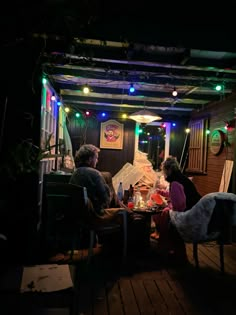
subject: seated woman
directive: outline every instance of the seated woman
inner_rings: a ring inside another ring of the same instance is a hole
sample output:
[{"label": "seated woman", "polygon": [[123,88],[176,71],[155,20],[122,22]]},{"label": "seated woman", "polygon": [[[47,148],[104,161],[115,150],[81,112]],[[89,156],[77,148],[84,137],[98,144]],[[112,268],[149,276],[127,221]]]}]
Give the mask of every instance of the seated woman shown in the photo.
[{"label": "seated woman", "polygon": [[[162,162],[161,167],[161,171],[162,175],[159,176],[154,186],[149,195],[149,201],[155,200],[153,202],[163,207],[167,207],[167,206],[171,208],[171,205],[169,197],[169,184],[165,179],[162,166],[163,164]],[[152,219],[155,224],[155,231],[150,235],[152,239],[158,240],[159,238],[159,227],[158,220],[159,216],[155,214],[152,218]],[[147,204],[151,206],[153,205],[151,204]]]},{"label": "seated woman", "polygon": [[[186,176],[182,174],[179,164],[175,157],[169,156],[163,163],[163,170],[165,177],[166,181],[170,183],[169,192],[169,203],[167,207],[162,211],[161,215],[157,215],[153,218],[159,230],[159,236],[158,247],[160,254],[165,255],[174,254],[180,258],[185,258],[186,256],[185,246],[184,242],[179,235],[174,227],[170,225],[169,209],[176,211],[182,212],[192,208],[201,198],[201,197],[192,181]],[[156,192],[163,193],[159,188]]]}]

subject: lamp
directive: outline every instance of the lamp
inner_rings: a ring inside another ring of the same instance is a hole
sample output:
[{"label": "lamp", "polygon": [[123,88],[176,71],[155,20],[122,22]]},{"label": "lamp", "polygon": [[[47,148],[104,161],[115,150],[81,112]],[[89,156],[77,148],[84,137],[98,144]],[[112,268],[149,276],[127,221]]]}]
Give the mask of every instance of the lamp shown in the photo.
[{"label": "lamp", "polygon": [[154,113],[144,109],[145,110],[141,110],[130,115],[129,118],[139,123],[150,123],[156,120],[160,120],[163,118],[158,115]]}]

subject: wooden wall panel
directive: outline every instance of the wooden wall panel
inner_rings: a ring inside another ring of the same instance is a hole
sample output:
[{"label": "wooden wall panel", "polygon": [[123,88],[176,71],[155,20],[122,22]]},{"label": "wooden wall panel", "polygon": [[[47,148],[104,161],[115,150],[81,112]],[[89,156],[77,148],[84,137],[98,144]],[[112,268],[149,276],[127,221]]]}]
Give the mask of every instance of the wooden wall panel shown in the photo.
[{"label": "wooden wall panel", "polygon": [[[123,150],[106,149],[102,149],[99,155],[99,159],[98,163],[97,168],[102,171],[109,171],[114,175],[122,168],[124,164],[128,162],[133,164],[134,154],[135,130],[135,122],[131,120],[123,120],[115,119],[124,125]],[[73,150],[73,156],[81,145],[85,143],[89,143],[93,144],[98,147],[100,147],[100,122],[92,118],[86,127],[83,120],[81,121],[75,118],[71,117],[68,123],[68,128],[71,138]]]},{"label": "wooden wall panel", "polygon": [[170,142],[170,147],[169,154],[176,157],[178,160],[179,161],[180,161],[182,153],[184,146],[185,139],[186,135],[185,130],[188,126],[188,123],[184,122],[181,121],[181,119],[178,121],[176,121],[176,125],[175,127],[171,127]]},{"label": "wooden wall panel", "polygon": [[[225,133],[227,132],[228,140],[229,145],[224,147],[223,151],[219,155],[215,156],[210,152],[208,143],[207,157],[206,175],[194,174],[194,182],[202,195],[212,192],[218,191],[223,171],[224,163],[226,159],[233,160],[235,155],[235,128],[229,131],[224,130],[225,122],[233,120],[235,116],[236,100],[236,93],[229,98],[215,103],[214,103],[192,115],[191,119],[196,119],[209,118],[209,130],[220,129]],[[98,165],[98,169],[105,171],[110,171],[114,175],[128,162],[133,163],[134,153],[135,129],[135,122],[128,120],[124,121],[120,120],[121,123],[124,123],[124,143],[123,150],[102,149],[100,153],[100,157]],[[87,127],[87,129],[77,120],[70,119],[68,126],[72,141],[73,153],[79,148],[82,143],[92,143],[99,147],[100,139],[100,122],[93,120]],[[184,129],[188,126],[185,124],[177,121],[177,126],[171,130],[170,149],[170,154],[176,156],[178,160],[180,159],[183,147],[185,134]],[[236,192],[235,185],[235,181],[231,181],[229,191]],[[232,177],[236,175],[234,166]]]},{"label": "wooden wall panel", "polygon": [[[122,150],[102,149],[100,153],[97,168],[102,171],[109,171],[114,175],[128,162],[133,164],[134,155],[135,135],[135,127],[136,123],[133,121],[128,119],[126,120],[120,120],[116,118],[117,121],[124,124],[124,131],[123,148]],[[90,121],[86,127],[84,120],[79,120],[75,118],[71,117],[67,121],[68,128],[71,138],[73,150],[73,155],[83,143],[91,143],[99,147],[100,143],[100,122],[94,119]],[[180,159],[184,143],[185,137],[185,129],[187,126],[186,122],[179,121],[175,121],[177,126],[171,129],[170,142],[170,150],[169,154],[177,157],[178,161]]]},{"label": "wooden wall panel", "polygon": [[[192,119],[199,119],[203,117],[209,117],[209,128],[211,132],[215,129],[221,129],[225,134],[227,138],[225,145],[221,153],[216,156],[211,153],[208,144],[207,161],[207,174],[205,175],[194,174],[194,181],[199,191],[202,195],[219,190],[220,183],[223,171],[225,160],[233,160],[235,153],[235,143],[236,139],[235,134],[235,127],[228,131],[224,128],[226,121],[235,121],[236,95],[236,93],[229,98],[215,103],[210,105],[201,111],[197,112],[192,115]],[[235,185],[231,184],[228,191],[236,193]],[[232,176],[235,176],[235,166],[233,171]]]}]

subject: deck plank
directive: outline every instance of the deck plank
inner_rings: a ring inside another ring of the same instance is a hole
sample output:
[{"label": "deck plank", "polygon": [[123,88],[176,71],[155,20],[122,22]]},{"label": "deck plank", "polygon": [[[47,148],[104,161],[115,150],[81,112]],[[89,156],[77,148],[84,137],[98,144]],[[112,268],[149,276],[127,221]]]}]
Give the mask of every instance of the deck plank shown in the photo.
[{"label": "deck plank", "polygon": [[191,299],[189,296],[189,292],[185,292],[185,291],[181,283],[181,282],[176,280],[171,277],[168,277],[167,281],[172,288],[179,301],[179,302],[182,306],[186,314],[198,315],[201,314],[198,310],[198,308],[193,304]]},{"label": "deck plank", "polygon": [[[228,272],[234,274],[236,269],[236,260],[230,257],[230,255],[227,255],[227,249],[230,248],[230,245],[224,245],[224,256],[225,268],[225,272]],[[217,248],[210,247],[206,247],[207,255],[208,255],[218,263],[219,266],[220,264],[220,258],[219,249],[219,245],[215,245],[216,247]]]},{"label": "deck plank", "polygon": [[132,280],[122,279],[118,281],[120,282],[119,283],[121,294],[122,299],[124,307],[124,313],[127,314],[140,314],[140,313],[136,299],[136,297],[135,297],[132,285]]},{"label": "deck plank", "polygon": [[118,284],[118,282],[116,282],[111,285],[108,285],[106,289],[107,291],[107,295],[109,314],[112,315],[120,315],[124,313],[123,310],[123,304],[121,298],[120,290]]},{"label": "deck plank", "polygon": [[160,282],[157,283],[157,284],[168,308],[169,312],[169,314],[182,315],[184,314],[184,311],[176,296],[173,291],[173,290],[170,286],[167,280]]},{"label": "deck plank", "polygon": [[[93,291],[91,304],[93,311],[92,315],[107,315],[109,314],[107,300],[107,296],[106,289],[104,284],[99,282],[98,284],[96,283],[93,284]],[[85,314],[87,315],[87,313],[85,313]],[[83,314],[84,314],[84,313],[80,313]]]},{"label": "deck plank", "polygon": [[144,285],[146,289],[148,295],[152,305],[154,309],[156,314],[161,315],[168,314],[168,309],[164,299],[160,291],[156,282],[156,280],[152,281],[154,280],[146,279],[148,280],[144,280]]},{"label": "deck plank", "polygon": [[[135,257],[128,257],[127,265],[120,265],[119,261],[111,256],[96,256],[89,268],[84,266],[84,261],[78,260],[74,263],[77,271],[76,282],[75,313],[72,315],[155,315],[236,315],[236,247],[235,243],[225,246],[225,274],[220,273],[219,262],[219,248],[213,242],[211,246],[199,245],[199,269],[196,269],[193,257],[192,244],[186,244],[188,259],[187,264],[176,264],[162,261],[155,252],[139,254]],[[6,291],[0,291],[0,315],[6,315],[8,309],[14,309],[25,311],[25,304],[20,295],[9,290],[9,286],[6,286]],[[36,314],[44,315],[53,313],[54,309],[60,314],[65,312],[65,306],[62,302],[63,293],[58,292],[58,302],[54,303],[45,300],[45,304]],[[11,277],[6,276],[10,282]],[[54,307],[49,309],[48,305]],[[29,311],[29,315],[34,314]]]},{"label": "deck plank", "polygon": [[150,302],[150,300],[144,285],[143,280],[132,280],[132,285],[136,299],[138,307],[140,311],[140,314],[147,315],[151,314],[149,315],[155,314],[155,310]]}]

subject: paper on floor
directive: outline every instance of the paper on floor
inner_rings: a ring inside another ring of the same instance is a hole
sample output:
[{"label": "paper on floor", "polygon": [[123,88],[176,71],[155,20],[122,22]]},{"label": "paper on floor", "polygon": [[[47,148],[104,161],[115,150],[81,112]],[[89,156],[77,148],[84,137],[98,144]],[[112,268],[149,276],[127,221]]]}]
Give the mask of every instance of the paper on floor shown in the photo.
[{"label": "paper on floor", "polygon": [[38,265],[30,267],[24,267],[23,272],[21,284],[21,292],[50,292],[57,291],[73,287],[69,265],[63,265],[52,264],[48,265]]}]

